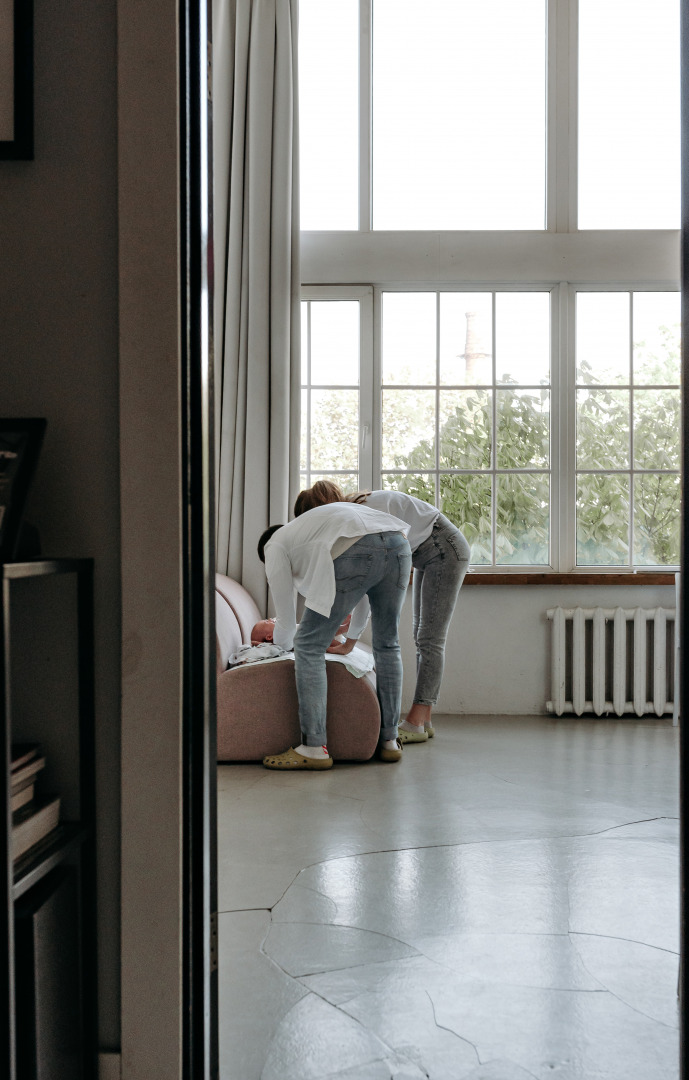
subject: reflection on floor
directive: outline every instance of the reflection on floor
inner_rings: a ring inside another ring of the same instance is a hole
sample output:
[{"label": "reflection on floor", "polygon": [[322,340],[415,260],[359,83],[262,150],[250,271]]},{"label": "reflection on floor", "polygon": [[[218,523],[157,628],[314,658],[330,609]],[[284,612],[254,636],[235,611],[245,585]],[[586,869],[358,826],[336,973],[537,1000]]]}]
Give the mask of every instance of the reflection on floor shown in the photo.
[{"label": "reflection on floor", "polygon": [[219,771],[220,1046],[222,1080],[545,1080],[674,1080],[678,1076],[677,1001],[678,938],[677,732],[665,721],[602,721],[504,717],[438,719],[436,739],[406,748],[401,764],[338,764],[328,773],[275,774],[253,765],[222,766]]}]

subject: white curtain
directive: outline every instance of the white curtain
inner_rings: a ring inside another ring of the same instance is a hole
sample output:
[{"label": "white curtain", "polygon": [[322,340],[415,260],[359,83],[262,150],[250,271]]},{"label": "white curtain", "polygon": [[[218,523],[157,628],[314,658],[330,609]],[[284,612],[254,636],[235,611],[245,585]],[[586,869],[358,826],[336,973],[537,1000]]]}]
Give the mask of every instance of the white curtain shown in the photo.
[{"label": "white curtain", "polygon": [[297,47],[297,0],[213,0],[213,61],[215,332],[217,570],[240,581],[263,607],[268,597],[264,571],[255,551],[259,535],[270,524],[287,522],[298,487],[300,362]]}]

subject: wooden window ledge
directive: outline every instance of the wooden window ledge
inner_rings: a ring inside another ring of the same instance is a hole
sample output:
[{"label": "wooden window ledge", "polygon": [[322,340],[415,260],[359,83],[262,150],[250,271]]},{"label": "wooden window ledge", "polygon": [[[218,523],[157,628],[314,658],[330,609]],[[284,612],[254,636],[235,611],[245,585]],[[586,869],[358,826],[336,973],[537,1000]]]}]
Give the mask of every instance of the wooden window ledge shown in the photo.
[{"label": "wooden window ledge", "polygon": [[675,587],[675,571],[647,571],[632,573],[618,573],[614,572],[592,573],[583,572],[561,573],[516,572],[512,573],[487,573],[479,571],[469,571],[464,580],[464,586],[479,585],[625,585],[629,586],[646,585],[665,585]]}]

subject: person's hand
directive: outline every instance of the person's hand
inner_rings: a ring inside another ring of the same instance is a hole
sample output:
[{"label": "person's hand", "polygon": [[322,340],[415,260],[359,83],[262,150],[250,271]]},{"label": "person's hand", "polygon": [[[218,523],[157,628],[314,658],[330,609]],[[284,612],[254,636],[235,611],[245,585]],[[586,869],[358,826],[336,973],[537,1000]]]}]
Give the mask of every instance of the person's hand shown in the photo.
[{"label": "person's hand", "polygon": [[251,633],[251,646],[273,641],[273,635],[275,619],[266,619],[260,621],[253,626]]},{"label": "person's hand", "polygon": [[350,653],[357,643],[357,639],[348,638],[343,642],[339,642],[335,641],[328,647],[327,652],[339,655],[347,655]]}]

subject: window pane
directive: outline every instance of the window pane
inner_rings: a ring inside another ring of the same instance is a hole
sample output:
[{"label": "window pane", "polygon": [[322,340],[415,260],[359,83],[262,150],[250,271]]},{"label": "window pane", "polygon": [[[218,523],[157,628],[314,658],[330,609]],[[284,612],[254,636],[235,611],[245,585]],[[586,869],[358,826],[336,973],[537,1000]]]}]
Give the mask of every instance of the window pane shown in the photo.
[{"label": "window pane", "polygon": [[434,384],[436,377],[436,293],[391,293],[383,293],[382,314],[382,360],[383,382],[387,384]]},{"label": "window pane", "polygon": [[579,227],[587,229],[640,228],[679,228],[679,0],[579,0]]},{"label": "window pane", "polygon": [[385,390],[382,399],[382,469],[398,468],[415,470],[435,467],[435,390]]},{"label": "window pane", "polygon": [[458,4],[455,0],[411,0],[373,0],[373,226],[377,229],[543,229],[545,200],[545,3],[541,0],[475,0]]},{"label": "window pane", "polygon": [[536,391],[523,390],[511,391],[499,390],[497,394],[497,467],[502,469],[523,468],[540,468],[548,466],[550,454],[550,394],[548,390]]},{"label": "window pane", "polygon": [[628,383],[630,378],[629,331],[629,295],[623,292],[613,293],[592,293],[578,292],[576,300],[576,335],[577,381],[584,384],[597,383],[609,384],[617,382]]},{"label": "window pane", "polygon": [[491,468],[492,418],[491,392],[482,390],[440,391],[440,468],[459,469]]},{"label": "window pane", "polygon": [[305,386],[308,382],[308,303],[302,300],[301,305],[301,384]]},{"label": "window pane", "polygon": [[440,301],[440,382],[444,384],[465,385],[492,383],[492,295],[488,293],[441,293]]},{"label": "window pane", "polygon": [[311,394],[311,469],[319,470],[338,469],[358,469],[358,459],[359,395],[357,390],[313,390]]},{"label": "window pane", "polygon": [[358,489],[358,473],[324,473],[312,472],[310,478],[310,484],[307,486],[311,486],[318,480],[328,480],[336,483],[345,495],[355,493]]},{"label": "window pane", "polygon": [[634,494],[634,561],[640,565],[677,565],[680,561],[680,480],[678,475],[644,475],[635,477]]},{"label": "window pane", "polygon": [[633,302],[634,377],[635,383],[678,384],[680,377],[680,294],[671,292],[651,293],[634,293]]},{"label": "window pane", "polygon": [[462,532],[471,546],[471,564],[492,564],[491,485],[491,477],[483,475],[451,475],[441,474],[439,479],[440,485],[440,509]]},{"label": "window pane", "polygon": [[629,480],[628,476],[588,474],[578,476],[577,497],[577,565],[625,565],[629,563]]},{"label": "window pane", "polygon": [[549,293],[502,293],[496,295],[496,369],[498,381],[536,384],[549,381],[550,363],[550,336]]},{"label": "window pane", "polygon": [[301,395],[301,415],[300,438],[300,469],[308,469],[307,452],[307,439],[309,422],[308,403],[308,390],[302,388]]},{"label": "window pane", "polygon": [[435,482],[432,474],[415,473],[417,474],[383,474],[382,479],[382,485],[383,489],[403,492],[435,506]]},{"label": "window pane", "polygon": [[301,229],[358,229],[358,0],[299,0],[299,110]]},{"label": "window pane", "polygon": [[680,470],[680,391],[664,390],[637,390],[634,396],[634,465],[640,469]]},{"label": "window pane", "polygon": [[497,477],[497,509],[496,564],[506,564],[548,565],[549,561],[549,477],[542,475],[502,475]]},{"label": "window pane", "polygon": [[577,464],[579,469],[617,469],[629,467],[629,428],[630,396],[628,390],[578,390],[577,395]]},{"label": "window pane", "polygon": [[359,385],[359,301],[319,301],[311,303],[311,384]]}]

